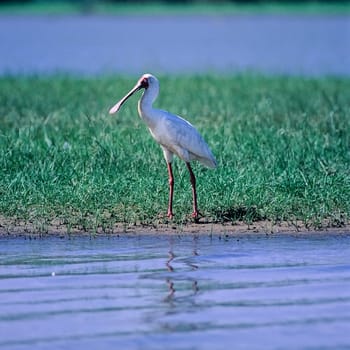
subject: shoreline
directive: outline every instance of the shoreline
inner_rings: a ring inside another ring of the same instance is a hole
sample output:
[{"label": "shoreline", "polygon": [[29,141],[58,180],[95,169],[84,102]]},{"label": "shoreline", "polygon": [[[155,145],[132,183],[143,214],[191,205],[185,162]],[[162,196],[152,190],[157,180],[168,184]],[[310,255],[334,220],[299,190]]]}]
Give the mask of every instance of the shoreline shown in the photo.
[{"label": "shoreline", "polygon": [[0,238],[9,237],[39,237],[43,238],[48,237],[76,237],[91,236],[95,237],[104,236],[129,236],[158,235],[216,235],[228,237],[233,236],[266,235],[286,234],[295,235],[336,234],[350,234],[350,223],[337,226],[324,225],[318,228],[313,226],[309,227],[305,226],[301,221],[293,222],[287,222],[287,221],[275,223],[267,220],[254,222],[250,224],[240,221],[233,223],[212,223],[208,222],[198,223],[189,223],[181,224],[175,223],[145,224],[139,223],[135,224],[117,223],[112,227],[104,230],[100,227],[96,229],[87,229],[76,227],[71,228],[66,225],[57,223],[40,227],[32,223],[19,223],[15,224],[8,219],[1,218],[0,223]]}]

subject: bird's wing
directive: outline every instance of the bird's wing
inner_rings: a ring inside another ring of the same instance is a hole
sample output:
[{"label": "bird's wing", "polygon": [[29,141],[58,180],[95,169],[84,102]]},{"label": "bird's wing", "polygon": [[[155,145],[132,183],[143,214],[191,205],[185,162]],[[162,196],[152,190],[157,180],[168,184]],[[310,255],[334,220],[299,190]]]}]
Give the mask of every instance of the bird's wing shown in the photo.
[{"label": "bird's wing", "polygon": [[216,160],[207,144],[194,126],[184,119],[178,116],[173,115],[167,112],[163,112],[163,117],[156,134],[160,134],[160,140],[156,140],[177,154],[181,156],[177,150],[180,148],[189,153],[189,160],[198,160],[208,167],[216,167]]}]

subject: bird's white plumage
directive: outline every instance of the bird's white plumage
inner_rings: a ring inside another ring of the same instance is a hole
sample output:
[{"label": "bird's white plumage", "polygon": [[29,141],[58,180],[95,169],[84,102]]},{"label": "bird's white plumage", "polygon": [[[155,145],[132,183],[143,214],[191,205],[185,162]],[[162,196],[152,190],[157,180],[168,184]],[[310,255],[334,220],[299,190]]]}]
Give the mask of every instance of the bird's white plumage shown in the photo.
[{"label": "bird's white plumage", "polygon": [[184,119],[178,116],[162,110],[154,109],[153,104],[159,93],[159,83],[156,77],[150,74],[144,74],[139,80],[132,90],[110,109],[111,114],[116,113],[127,99],[138,90],[145,89],[141,98],[138,104],[139,115],[147,124],[151,134],[155,140],[159,143],[163,150],[163,153],[167,163],[169,178],[169,203],[167,216],[173,219],[172,205],[173,201],[174,181],[171,162],[172,163],[174,153],[180,158],[185,161],[189,171],[193,197],[193,211],[192,215],[197,221],[199,216],[197,205],[196,180],[190,164],[191,161],[196,160],[206,166],[214,168],[217,164],[214,156],[206,143],[194,126]]},{"label": "bird's white plumage", "polygon": [[[152,135],[156,141],[170,152],[175,154],[186,162],[196,160],[209,167],[216,167],[216,161],[207,144],[197,130],[188,122],[179,116],[173,115],[168,112],[160,110],[156,110],[159,121],[154,126],[149,128]],[[171,162],[171,158],[166,160]]]},{"label": "bird's white plumage", "polygon": [[[154,109],[152,105],[158,95],[159,89],[159,82],[153,75],[145,74],[139,81],[146,78],[148,82],[148,86],[145,90],[139,102],[138,110],[141,117],[146,122],[153,137],[162,147],[169,152],[163,152],[168,163],[172,161],[172,154],[176,154],[180,158],[187,162],[194,160],[200,161],[203,165],[214,168],[217,164],[214,156],[206,143],[194,126],[184,119],[180,117],[163,110]],[[134,89],[138,86],[136,85]]]}]

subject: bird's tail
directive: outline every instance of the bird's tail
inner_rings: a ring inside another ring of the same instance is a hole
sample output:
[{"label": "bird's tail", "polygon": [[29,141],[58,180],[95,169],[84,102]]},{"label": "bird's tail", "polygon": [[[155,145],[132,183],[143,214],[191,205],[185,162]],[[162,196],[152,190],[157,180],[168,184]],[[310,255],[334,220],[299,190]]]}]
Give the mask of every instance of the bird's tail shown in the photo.
[{"label": "bird's tail", "polygon": [[206,166],[210,168],[216,168],[217,166],[217,162],[213,155],[212,157],[208,158],[206,158],[202,157],[198,159],[200,163],[201,163]]}]

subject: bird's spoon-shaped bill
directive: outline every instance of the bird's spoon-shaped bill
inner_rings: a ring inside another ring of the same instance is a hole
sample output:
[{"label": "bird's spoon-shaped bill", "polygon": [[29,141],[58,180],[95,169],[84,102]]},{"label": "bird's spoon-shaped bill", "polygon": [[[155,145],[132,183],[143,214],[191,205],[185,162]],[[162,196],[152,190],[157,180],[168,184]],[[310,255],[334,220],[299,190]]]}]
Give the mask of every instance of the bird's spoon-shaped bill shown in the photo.
[{"label": "bird's spoon-shaped bill", "polygon": [[113,114],[117,112],[120,108],[121,106],[125,101],[122,100],[120,101],[109,110],[109,114]]},{"label": "bird's spoon-shaped bill", "polygon": [[109,114],[113,114],[117,112],[127,99],[131,96],[137,91],[142,88],[142,86],[139,82],[138,84],[136,84],[134,88],[126,95],[116,104],[109,110]]}]

